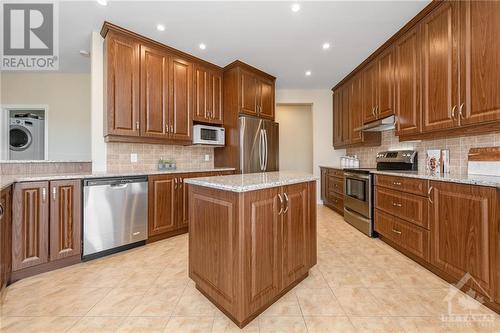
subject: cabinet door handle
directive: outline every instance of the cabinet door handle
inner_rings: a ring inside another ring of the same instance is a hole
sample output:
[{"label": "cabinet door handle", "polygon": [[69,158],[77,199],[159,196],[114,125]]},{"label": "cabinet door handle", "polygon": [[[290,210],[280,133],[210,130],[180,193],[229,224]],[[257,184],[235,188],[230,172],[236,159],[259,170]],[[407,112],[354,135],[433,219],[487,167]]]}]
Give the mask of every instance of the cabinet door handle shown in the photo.
[{"label": "cabinet door handle", "polygon": [[278,196],[280,203],[280,208],[278,214],[279,215],[281,215],[283,212],[283,199],[281,195],[282,194],[278,194]]},{"label": "cabinet door handle", "polygon": [[463,119],[464,119],[463,113],[462,113],[464,105],[464,103],[462,103],[459,108],[459,117]]},{"label": "cabinet door handle", "polygon": [[183,184],[183,179],[181,176],[179,179],[179,188],[182,188]]},{"label": "cabinet door handle", "polygon": [[433,186],[430,186],[428,190],[428,200],[432,205],[433,203],[432,196]]},{"label": "cabinet door handle", "polygon": [[286,202],[286,206],[284,212],[283,212],[284,214],[287,213],[287,212],[289,208],[289,201],[288,196],[285,192],[284,195],[284,197]]},{"label": "cabinet door handle", "polygon": [[169,133],[169,126],[167,122],[165,122],[164,127],[165,125],[166,133]]},{"label": "cabinet door handle", "polygon": [[402,232],[395,229],[392,229],[392,232],[397,233],[395,234],[401,235],[402,233]]},{"label": "cabinet door handle", "polygon": [[375,107],[372,107],[372,114],[375,118],[376,117],[375,112]]},{"label": "cabinet door handle", "polygon": [[170,125],[170,132],[173,133],[174,133],[174,129],[173,125]]},{"label": "cabinet door handle", "polygon": [[136,121],[136,130],[139,130],[140,128],[140,126],[139,121]]},{"label": "cabinet door handle", "polygon": [[53,187],[52,190],[52,194],[54,202],[56,200],[56,196],[57,192],[56,187]]},{"label": "cabinet door handle", "polygon": [[43,188],[42,191],[42,202],[45,202],[46,200],[46,188]]},{"label": "cabinet door handle", "polygon": [[378,104],[375,108],[375,111],[377,118],[380,114],[379,108]]},{"label": "cabinet door handle", "polygon": [[455,104],[452,108],[451,112],[451,116],[453,120],[456,120],[455,113],[457,107]]},{"label": "cabinet door handle", "polygon": [[4,208],[2,204],[0,204],[0,217],[1,219],[4,215]]},{"label": "cabinet door handle", "polygon": [[177,189],[177,182],[178,182],[177,178],[174,178],[174,189]]}]

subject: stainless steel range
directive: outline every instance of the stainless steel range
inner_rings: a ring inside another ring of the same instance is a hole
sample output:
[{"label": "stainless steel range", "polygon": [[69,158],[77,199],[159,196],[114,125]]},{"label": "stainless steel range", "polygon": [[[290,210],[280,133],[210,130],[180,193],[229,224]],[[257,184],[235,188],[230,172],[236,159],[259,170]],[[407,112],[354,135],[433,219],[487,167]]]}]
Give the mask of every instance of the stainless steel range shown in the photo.
[{"label": "stainless steel range", "polygon": [[417,160],[417,152],[412,150],[402,150],[400,151],[387,151],[378,153],[376,157],[377,165],[377,169],[364,168],[348,169],[344,169],[345,182],[344,211],[344,220],[352,225],[359,230],[371,237],[378,236],[374,230],[373,219],[373,170],[380,170],[416,171],[418,167]]}]

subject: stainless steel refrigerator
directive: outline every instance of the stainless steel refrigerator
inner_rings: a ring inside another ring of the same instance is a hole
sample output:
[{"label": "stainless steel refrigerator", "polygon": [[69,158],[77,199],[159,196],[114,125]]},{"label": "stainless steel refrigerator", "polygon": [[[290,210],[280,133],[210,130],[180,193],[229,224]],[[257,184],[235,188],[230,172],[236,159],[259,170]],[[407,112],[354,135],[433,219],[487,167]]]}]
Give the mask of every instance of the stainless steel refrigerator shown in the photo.
[{"label": "stainless steel refrigerator", "polygon": [[240,167],[242,173],[249,173],[279,171],[279,127],[278,123],[268,120],[261,119],[248,116],[240,116],[238,125],[240,137]]}]

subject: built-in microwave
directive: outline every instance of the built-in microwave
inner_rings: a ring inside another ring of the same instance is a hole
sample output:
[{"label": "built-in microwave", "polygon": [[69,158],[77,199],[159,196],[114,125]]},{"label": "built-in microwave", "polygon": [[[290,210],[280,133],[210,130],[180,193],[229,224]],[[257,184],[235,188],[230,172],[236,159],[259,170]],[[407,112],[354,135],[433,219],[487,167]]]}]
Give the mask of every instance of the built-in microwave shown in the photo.
[{"label": "built-in microwave", "polygon": [[203,145],[224,146],[225,144],[225,130],[223,127],[203,125],[201,124],[197,124],[193,126],[193,144],[198,145]]}]

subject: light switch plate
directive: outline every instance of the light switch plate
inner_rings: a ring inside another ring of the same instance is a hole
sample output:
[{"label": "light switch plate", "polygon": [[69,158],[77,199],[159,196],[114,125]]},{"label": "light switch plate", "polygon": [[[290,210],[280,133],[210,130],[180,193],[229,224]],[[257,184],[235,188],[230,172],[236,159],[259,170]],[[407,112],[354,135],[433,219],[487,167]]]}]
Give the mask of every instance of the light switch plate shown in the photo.
[{"label": "light switch plate", "polygon": [[209,154],[205,154],[205,161],[210,161],[210,155]]},{"label": "light switch plate", "polygon": [[138,157],[136,153],[131,153],[130,156],[130,161],[133,163],[137,163],[138,159]]}]

